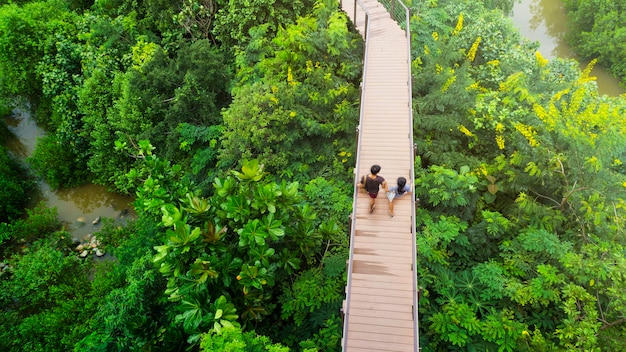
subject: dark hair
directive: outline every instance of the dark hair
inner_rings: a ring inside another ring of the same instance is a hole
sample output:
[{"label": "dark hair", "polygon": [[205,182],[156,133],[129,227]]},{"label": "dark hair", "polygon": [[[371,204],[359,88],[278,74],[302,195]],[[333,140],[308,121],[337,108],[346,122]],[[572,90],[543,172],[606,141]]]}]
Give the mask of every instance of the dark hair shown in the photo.
[{"label": "dark hair", "polygon": [[405,193],[405,191],[404,189],[406,185],[407,180],[403,177],[399,177],[397,180],[397,194],[401,194]]},{"label": "dark hair", "polygon": [[370,170],[372,172],[370,173],[374,175],[378,174],[378,173],[381,169],[382,168],[378,165],[373,165]]}]

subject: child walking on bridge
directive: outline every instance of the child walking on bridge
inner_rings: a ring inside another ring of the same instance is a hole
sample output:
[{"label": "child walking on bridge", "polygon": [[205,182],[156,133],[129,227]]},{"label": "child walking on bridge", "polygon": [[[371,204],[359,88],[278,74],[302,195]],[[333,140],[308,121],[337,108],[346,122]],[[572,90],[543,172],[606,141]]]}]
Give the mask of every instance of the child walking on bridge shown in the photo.
[{"label": "child walking on bridge", "polygon": [[399,177],[397,180],[397,186],[391,187],[388,192],[389,206],[389,214],[392,218],[394,215],[394,200],[399,198],[407,194],[411,194],[412,191],[410,186],[407,184],[407,180],[403,177]]},{"label": "child walking on bridge", "polygon": [[369,212],[372,213],[375,207],[375,200],[377,197],[381,185],[386,192],[388,192],[387,184],[384,178],[378,174],[382,168],[378,165],[373,165],[370,170],[370,174],[361,177],[361,181],[357,185],[359,189],[364,189],[369,195]]}]

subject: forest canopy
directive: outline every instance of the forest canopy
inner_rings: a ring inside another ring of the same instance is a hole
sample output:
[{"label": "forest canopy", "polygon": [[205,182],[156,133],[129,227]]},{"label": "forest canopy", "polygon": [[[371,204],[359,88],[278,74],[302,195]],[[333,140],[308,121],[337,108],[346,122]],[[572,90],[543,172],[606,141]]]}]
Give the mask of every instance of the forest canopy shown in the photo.
[{"label": "forest canopy", "polygon": [[[3,1],[0,10],[0,112],[7,115],[23,99],[30,101],[35,119],[48,131],[26,164],[55,189],[90,181],[133,196],[137,219],[121,228],[106,220],[97,235],[112,260],[91,261],[77,258],[71,233],[44,204],[26,210],[20,201],[31,184],[10,153],[0,149],[0,197],[0,349],[4,351],[215,350],[254,351],[339,351],[342,334],[341,304],[344,295],[355,144],[354,131],[358,118],[363,41],[335,1],[230,0],[182,1]],[[625,99],[599,96],[594,80],[572,60],[546,60],[534,44],[522,38],[505,15],[512,1],[413,1],[411,16],[414,136],[417,146],[415,192],[422,202],[417,214],[420,345],[423,351],[495,350],[504,351],[607,351],[626,344],[625,173],[626,143]]]},{"label": "forest canopy", "polygon": [[626,40],[626,2],[622,0],[611,1],[601,0],[564,0],[571,28],[568,32],[568,41],[579,55],[588,59],[598,59],[598,62],[606,67],[622,81],[622,85],[626,84],[626,48],[623,44]]}]

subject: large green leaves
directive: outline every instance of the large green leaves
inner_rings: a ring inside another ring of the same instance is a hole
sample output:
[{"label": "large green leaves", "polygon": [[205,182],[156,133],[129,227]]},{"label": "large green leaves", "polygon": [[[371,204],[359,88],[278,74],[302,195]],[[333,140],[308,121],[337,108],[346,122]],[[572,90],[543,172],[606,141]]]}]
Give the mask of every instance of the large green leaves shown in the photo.
[{"label": "large green leaves", "polygon": [[[161,224],[165,227],[166,243],[154,248],[158,251],[153,260],[160,265],[160,271],[168,280],[166,293],[171,301],[176,302],[182,313],[177,316],[177,320],[190,335],[189,343],[198,342],[200,331],[214,331],[218,333],[237,319],[234,309],[240,310],[242,321],[259,320],[271,314],[275,306],[275,294],[279,292],[276,283],[295,276],[301,270],[308,266],[302,263],[314,264],[323,238],[330,239],[337,230],[333,223],[321,227],[315,211],[301,200],[297,183],[283,182],[279,185],[269,180],[258,161],[245,161],[242,169],[223,179],[217,177],[213,183],[216,192],[209,198],[197,196],[195,192],[188,192],[176,202],[167,202],[161,206]],[[221,300],[208,304],[215,292],[221,292],[229,299],[229,304]],[[156,183],[150,183],[145,186],[158,188]]]}]

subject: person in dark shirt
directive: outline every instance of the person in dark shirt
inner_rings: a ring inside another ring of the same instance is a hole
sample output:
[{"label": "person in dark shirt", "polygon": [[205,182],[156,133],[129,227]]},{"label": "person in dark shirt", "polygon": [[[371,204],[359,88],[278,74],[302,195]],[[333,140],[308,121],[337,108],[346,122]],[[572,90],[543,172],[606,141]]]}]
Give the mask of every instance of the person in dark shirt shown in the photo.
[{"label": "person in dark shirt", "polygon": [[373,212],[375,205],[375,199],[377,198],[379,191],[381,185],[386,192],[388,191],[387,184],[384,178],[378,174],[382,168],[378,165],[373,165],[370,170],[370,174],[361,177],[361,182],[359,182],[358,187],[365,190],[369,195],[369,213]]}]

